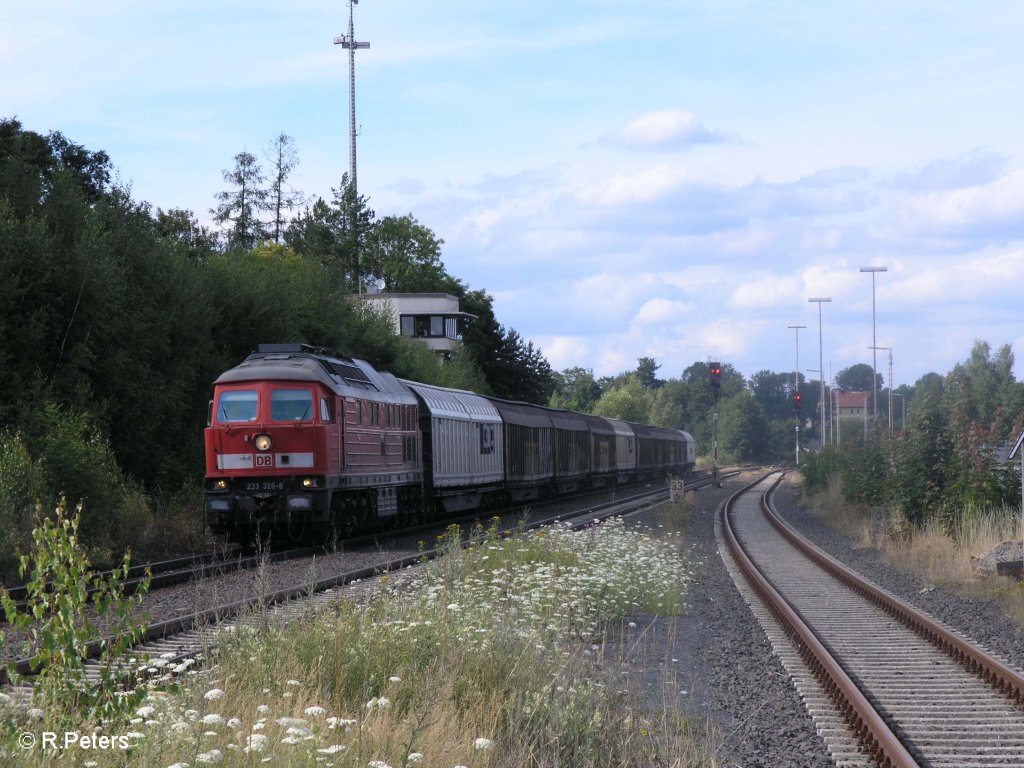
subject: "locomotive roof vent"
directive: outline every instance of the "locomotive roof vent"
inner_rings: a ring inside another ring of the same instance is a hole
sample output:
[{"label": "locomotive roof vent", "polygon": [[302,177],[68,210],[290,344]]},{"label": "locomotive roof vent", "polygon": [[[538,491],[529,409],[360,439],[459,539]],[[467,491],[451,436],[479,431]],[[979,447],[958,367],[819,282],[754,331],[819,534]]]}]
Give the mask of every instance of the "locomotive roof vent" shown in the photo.
[{"label": "locomotive roof vent", "polygon": [[267,344],[259,344],[257,348],[257,353],[272,354],[288,354],[303,353],[321,355],[330,355],[329,351],[323,348],[303,343],[271,343]]}]

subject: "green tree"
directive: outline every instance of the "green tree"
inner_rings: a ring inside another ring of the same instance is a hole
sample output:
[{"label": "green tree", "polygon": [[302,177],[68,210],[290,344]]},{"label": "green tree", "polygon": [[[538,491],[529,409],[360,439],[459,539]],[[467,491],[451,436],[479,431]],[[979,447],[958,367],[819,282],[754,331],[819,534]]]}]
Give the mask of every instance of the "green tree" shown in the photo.
[{"label": "green tree", "polygon": [[274,242],[280,243],[285,229],[286,213],[304,202],[304,196],[302,192],[291,187],[288,180],[299,163],[298,155],[293,138],[281,133],[273,139],[266,151],[266,156],[270,164],[269,186],[266,191],[266,210],[270,213],[269,233]]},{"label": "green tree", "polygon": [[601,390],[594,377],[592,368],[572,367],[559,372],[553,372],[555,387],[549,403],[551,407],[571,410],[584,413],[591,413],[593,408],[601,394]]},{"label": "green tree", "polygon": [[642,357],[638,359],[638,365],[635,373],[641,385],[646,389],[655,390],[664,383],[656,378],[657,371],[661,366],[657,364],[654,358],[648,357]]},{"label": "green tree", "polygon": [[431,230],[418,222],[410,213],[401,217],[387,216],[376,222],[365,237],[363,267],[366,272],[384,280],[387,291],[395,293],[435,291],[445,283],[446,274],[440,257],[443,240],[438,239]]},{"label": "green tree", "polygon": [[722,403],[720,411],[719,443],[725,456],[741,461],[752,461],[765,455],[767,447],[768,426],[763,407],[747,390],[735,394]]},{"label": "green tree", "polygon": [[650,423],[664,428],[689,430],[690,425],[685,421],[685,388],[681,381],[671,378],[656,390],[650,408]]},{"label": "green tree", "polygon": [[751,377],[750,384],[750,389],[754,398],[761,406],[767,418],[772,419],[785,419],[792,416],[792,374],[771,372],[767,370],[760,370]]},{"label": "green tree", "polygon": [[208,257],[217,249],[217,237],[207,227],[200,225],[193,212],[186,209],[171,209],[166,212],[158,207],[153,221],[157,234],[172,243],[181,255],[191,260],[200,260]]},{"label": "green tree", "polygon": [[653,397],[653,393],[645,389],[635,377],[630,377],[625,383],[615,386],[604,392],[594,407],[594,414],[645,424],[650,423],[650,410]]},{"label": "green tree", "polygon": [[254,154],[244,151],[234,155],[234,169],[222,171],[223,179],[231,188],[216,194],[217,206],[210,210],[215,220],[224,227],[228,250],[252,248],[267,238],[268,232],[259,215],[267,207],[268,191],[263,185],[267,180]]},{"label": "green tree", "polygon": [[[842,369],[836,374],[835,381],[836,387],[843,391],[851,391],[872,392],[871,384],[874,372],[869,365],[861,363]],[[879,372],[875,378],[876,383],[875,390],[880,390],[883,384],[882,377]]]}]

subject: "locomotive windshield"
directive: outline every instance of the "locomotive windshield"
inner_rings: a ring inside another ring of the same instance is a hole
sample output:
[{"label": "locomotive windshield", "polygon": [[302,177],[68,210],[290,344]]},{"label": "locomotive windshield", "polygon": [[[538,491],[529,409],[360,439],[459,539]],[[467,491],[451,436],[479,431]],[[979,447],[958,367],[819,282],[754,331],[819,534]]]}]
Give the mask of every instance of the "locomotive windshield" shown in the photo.
[{"label": "locomotive windshield", "polygon": [[312,419],[313,409],[313,401],[311,392],[306,389],[274,389],[271,394],[271,420],[276,421],[305,421]]},{"label": "locomotive windshield", "polygon": [[257,392],[253,390],[237,390],[221,392],[216,417],[217,421],[221,423],[254,422],[257,418]]}]

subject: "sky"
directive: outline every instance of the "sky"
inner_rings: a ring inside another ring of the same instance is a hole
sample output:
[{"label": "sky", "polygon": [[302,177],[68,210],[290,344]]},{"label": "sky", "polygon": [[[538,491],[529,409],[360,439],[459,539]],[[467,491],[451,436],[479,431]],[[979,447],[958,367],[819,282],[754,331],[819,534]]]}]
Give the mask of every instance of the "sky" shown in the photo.
[{"label": "sky", "polygon": [[[661,378],[677,377],[695,361],[722,360],[743,374],[800,369],[811,380],[872,359],[871,345],[891,348],[896,387],[968,359],[975,340],[1024,352],[1024,3],[987,0],[916,1],[572,0],[499,3],[463,0],[363,0],[354,7],[355,38],[371,44],[356,55],[358,189],[378,216],[411,214],[444,241],[442,259],[450,274],[493,295],[497,320],[539,346],[556,371],[579,365],[602,377],[633,369],[639,357],[655,357]],[[188,208],[206,223],[235,154],[248,150],[263,159],[274,136],[291,135],[301,160],[291,182],[306,195],[329,198],[349,166],[348,52],[332,41],[348,29],[348,1],[128,0],[11,0],[0,7],[0,117],[17,117],[28,131],[56,131],[91,150],[105,150],[133,197],[161,208]],[[877,367],[888,384],[888,351],[879,351]]]}]

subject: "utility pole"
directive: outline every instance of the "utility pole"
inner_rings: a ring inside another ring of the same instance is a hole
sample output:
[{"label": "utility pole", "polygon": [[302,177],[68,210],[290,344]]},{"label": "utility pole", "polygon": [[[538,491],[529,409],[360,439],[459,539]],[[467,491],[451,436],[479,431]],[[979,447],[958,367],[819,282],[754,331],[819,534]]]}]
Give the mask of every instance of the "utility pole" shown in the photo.
[{"label": "utility pole", "polygon": [[804,325],[790,325],[786,328],[794,329],[796,338],[796,366],[794,374],[794,392],[793,397],[795,416],[795,458],[796,466],[799,467],[800,461],[800,416],[801,395],[799,389],[799,330],[808,327]]},{"label": "utility pole", "polygon": [[874,350],[883,350],[888,352],[888,390],[889,394],[888,399],[889,421],[889,425],[890,435],[893,431],[893,414],[892,410],[893,384],[892,380],[893,372],[893,360],[892,349],[889,347],[880,346],[871,348]]},{"label": "utility pole", "polygon": [[356,189],[356,136],[355,83],[355,49],[370,48],[370,42],[356,42],[354,33],[353,7],[359,0],[349,0],[349,6],[350,12],[348,30],[348,34],[335,37],[334,44],[339,44],[349,52],[350,122],[350,183],[354,193]]},{"label": "utility pole", "polygon": [[[875,289],[875,275],[880,272],[887,272],[887,267],[881,266],[872,266],[870,267],[861,267],[859,272],[866,273],[871,273],[872,279],[872,349],[876,348],[877,341],[876,334],[876,312]],[[871,384],[873,405],[874,409],[873,418],[876,421],[878,416],[877,399],[877,353],[873,351],[873,378]]]},{"label": "utility pole", "polygon": [[817,303],[818,307],[819,321],[819,374],[821,379],[820,400],[821,424],[819,432],[822,445],[825,445],[825,381],[823,365],[822,320],[822,303],[827,303],[832,301],[830,297],[808,298],[810,303]]}]

